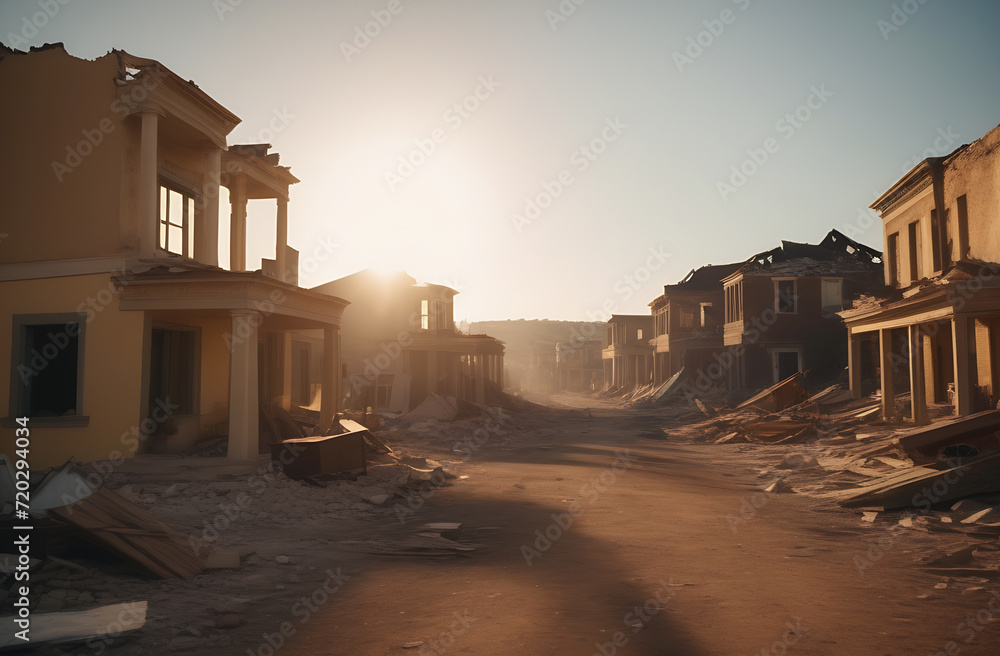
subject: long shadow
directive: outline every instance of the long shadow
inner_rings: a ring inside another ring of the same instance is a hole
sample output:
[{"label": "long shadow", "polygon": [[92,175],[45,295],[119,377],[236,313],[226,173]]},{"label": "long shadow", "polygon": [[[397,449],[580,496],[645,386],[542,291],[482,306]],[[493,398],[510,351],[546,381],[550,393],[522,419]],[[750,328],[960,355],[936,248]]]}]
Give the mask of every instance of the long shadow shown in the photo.
[{"label": "long shadow", "polygon": [[[674,587],[661,588],[660,580],[668,582],[676,575],[665,562],[657,579],[640,584],[632,582],[628,565],[614,554],[619,545],[592,535],[578,525],[556,530],[553,515],[566,514],[566,506],[503,498],[465,498],[459,493],[437,495],[414,524],[435,521],[459,521],[477,527],[499,526],[501,530],[475,531],[487,544],[467,558],[419,561],[397,557],[372,557],[365,565],[396,581],[407,602],[437,607],[440,627],[432,622],[423,636],[429,637],[438,633],[462,607],[448,605],[447,589],[459,588],[471,578],[482,580],[501,575],[507,585],[540,592],[548,599],[541,605],[553,612],[524,618],[510,608],[504,615],[499,633],[517,636],[524,646],[505,648],[494,653],[551,654],[651,654],[667,656],[696,656],[703,653],[688,630],[671,618],[674,606],[684,603],[684,592]],[[408,636],[394,634],[391,622],[372,632],[344,621],[345,608],[365,614],[386,611],[371,605],[380,593],[362,572],[328,613],[341,614],[337,639],[347,646],[376,643],[370,651],[358,648],[328,652],[332,654],[375,654],[399,649]],[[284,651],[291,654],[324,653],[311,651],[317,643],[291,640]],[[408,593],[429,581],[438,581],[437,592],[424,599]],[[658,592],[665,603],[649,603],[643,628],[633,626],[643,618],[633,610],[653,600]],[[536,530],[556,537],[549,546],[539,539]],[[537,553],[527,561],[525,546]],[[468,647],[455,653],[482,653]],[[407,603],[392,606],[392,616]],[[474,623],[469,630],[470,637],[479,629]],[[615,634],[625,643],[614,645]],[[485,587],[480,593],[487,594],[491,588]]]},{"label": "long shadow", "polygon": [[[685,603],[683,588],[660,588],[660,582],[682,574],[670,571],[670,564],[664,561],[655,580],[637,582],[615,539],[596,537],[587,522],[599,522],[607,501],[588,507],[568,526],[558,526],[555,516],[566,522],[567,505],[559,501],[547,503],[499,489],[487,489],[486,482],[474,487],[456,486],[433,495],[408,524],[373,528],[382,538],[396,530],[401,534],[424,522],[441,521],[462,522],[474,528],[484,547],[464,558],[441,560],[418,560],[402,557],[372,556],[364,561],[363,570],[323,616],[336,618],[337,638],[354,647],[329,654],[379,654],[399,650],[407,636],[395,634],[391,621],[376,630],[359,625],[343,615],[399,617],[423,611],[446,625],[454,611],[449,590],[462,589],[469,580],[483,582],[500,577],[505,585],[514,586],[550,612],[526,618],[511,608],[502,613],[504,625],[472,624],[469,637],[479,629],[511,635],[531,643],[489,652],[455,648],[455,653],[592,654],[643,654],[696,656],[703,652],[690,632],[671,617],[674,606]],[[604,436],[600,421],[580,421],[597,434],[563,437],[553,449],[543,450],[528,445],[507,453],[488,449],[475,456],[476,461],[531,466],[609,471],[616,452],[627,448],[638,456],[625,475],[642,472],[703,485],[712,484],[706,463],[679,453],[659,454],[670,446],[658,442],[641,444],[635,432],[618,428]],[[291,639],[284,652],[310,654],[317,645],[328,644],[320,626],[310,638]],[[389,579],[406,592],[389,613],[373,604],[386,604],[382,588]],[[670,599],[654,612],[633,613],[648,602],[656,608],[655,592]],[[433,625],[421,635],[430,636],[437,632]]]}]

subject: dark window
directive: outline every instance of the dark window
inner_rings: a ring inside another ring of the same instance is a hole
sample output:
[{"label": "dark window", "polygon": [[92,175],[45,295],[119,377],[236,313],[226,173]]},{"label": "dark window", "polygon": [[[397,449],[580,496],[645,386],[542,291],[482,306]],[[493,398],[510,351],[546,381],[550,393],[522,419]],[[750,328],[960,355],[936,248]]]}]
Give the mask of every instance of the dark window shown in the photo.
[{"label": "dark window", "polygon": [[913,222],[908,225],[908,241],[909,263],[909,277],[911,282],[918,280],[920,277],[919,254],[920,249],[919,232],[919,222]]},{"label": "dark window", "polygon": [[940,232],[940,226],[936,210],[931,210],[932,254],[934,271],[942,271],[941,247]]},{"label": "dark window", "polygon": [[84,333],[86,323],[82,315],[73,313],[66,314],[18,315],[13,316],[12,363],[10,397],[10,414],[14,417],[47,418],[78,418],[85,426],[86,418],[82,417]]},{"label": "dark window", "polygon": [[899,284],[900,279],[898,233],[893,233],[889,235],[887,243],[888,258],[887,262],[889,278],[889,284],[895,286]]},{"label": "dark window", "polygon": [[968,226],[968,212],[966,195],[961,195],[957,200],[958,228],[958,239],[959,243],[957,248],[958,258],[962,259],[967,257],[970,249]]},{"label": "dark window", "polygon": [[796,313],[797,309],[796,284],[796,280],[776,280],[776,311],[779,313]]}]

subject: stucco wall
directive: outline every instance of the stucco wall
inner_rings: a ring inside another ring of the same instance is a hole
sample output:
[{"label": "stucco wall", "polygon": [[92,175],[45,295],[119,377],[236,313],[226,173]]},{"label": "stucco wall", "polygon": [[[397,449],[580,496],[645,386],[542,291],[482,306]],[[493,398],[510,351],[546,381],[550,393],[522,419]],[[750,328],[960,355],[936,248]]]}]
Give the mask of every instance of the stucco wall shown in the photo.
[{"label": "stucco wall", "polygon": [[958,207],[957,197],[966,195],[969,234],[968,255],[974,258],[989,261],[1000,261],[1000,222],[997,214],[1000,203],[1000,127],[987,134],[949,162],[944,177],[944,198],[949,219],[949,236],[952,242],[952,258],[956,259],[965,254],[959,252],[953,226],[957,225]]},{"label": "stucco wall", "polygon": [[[86,427],[36,427],[31,430],[31,463],[33,470],[62,464],[70,453],[79,461],[103,460],[131,456],[137,443],[133,431],[140,425],[143,317],[142,312],[121,312],[108,273],[84,276],[0,283],[0,316],[7,317],[0,325],[0,344],[11,345],[12,333],[11,314],[63,313],[90,310],[85,324],[82,413],[90,418]],[[9,416],[10,377],[0,375],[0,416]],[[0,452],[10,454],[14,445],[14,429],[0,427]],[[0,371],[11,371],[11,353],[9,348],[0,349]],[[88,307],[88,299],[94,299],[94,304]]]},{"label": "stucco wall", "polygon": [[[915,197],[883,218],[885,251],[884,258],[885,284],[892,284],[890,269],[891,263],[889,251],[891,234],[898,233],[899,287],[905,287],[922,278],[931,277],[934,273],[933,247],[931,223],[931,213],[934,208],[933,188],[929,186]],[[919,253],[918,258],[918,276],[914,279],[910,274],[910,238],[908,225],[914,222],[918,222]]]},{"label": "stucco wall", "polygon": [[[0,252],[0,262],[21,262],[118,254],[122,249],[119,227],[119,209],[123,144],[126,136],[122,126],[123,111],[115,105],[117,60],[110,54],[91,62],[74,58],[60,50],[54,49],[21,56],[9,56],[0,61],[0,87],[18,91],[6,95],[0,106],[0,125],[4,126],[5,151],[17,154],[16,166],[7,166],[0,180],[0,198],[5,198],[4,232],[9,233]],[[22,193],[29,188],[35,193]]]}]

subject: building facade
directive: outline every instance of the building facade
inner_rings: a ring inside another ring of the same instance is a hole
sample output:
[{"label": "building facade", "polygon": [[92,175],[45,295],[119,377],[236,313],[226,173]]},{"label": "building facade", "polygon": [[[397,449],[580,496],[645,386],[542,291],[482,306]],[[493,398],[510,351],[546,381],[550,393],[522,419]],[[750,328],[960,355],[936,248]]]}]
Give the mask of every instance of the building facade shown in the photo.
[{"label": "building facade", "polygon": [[[6,203],[0,248],[0,368],[10,373],[0,378],[0,452],[12,453],[19,417],[29,420],[33,467],[63,464],[67,459],[116,461],[146,451],[180,451],[204,436],[229,435],[228,456],[250,460],[267,451],[258,430],[259,402],[290,404],[291,329],[318,329],[326,344],[321,423],[330,426],[336,407],[338,329],[346,302],[297,287],[297,253],[287,245],[288,186],[298,182],[264,144],[228,148],[227,136],[240,120],[196,86],[155,61],[115,51],[91,61],[74,58],[57,43],[24,53],[0,47],[0,87],[4,92],[0,121],[11,128],[4,143],[12,165],[0,179],[0,195]],[[246,271],[246,201],[255,198],[275,201],[275,261],[263,271]],[[220,186],[229,189],[231,249],[229,271],[219,267]]]},{"label": "building facade", "polygon": [[923,160],[870,206],[881,215],[886,249],[884,280],[893,291],[843,313],[849,330],[851,390],[861,396],[867,380],[873,379],[883,393],[883,417],[888,420],[900,418],[895,396],[910,391],[910,418],[917,423],[926,423],[928,403],[953,404],[955,413],[961,415],[995,407],[1000,395],[996,349],[1000,348],[1000,264],[1000,135],[1000,126],[973,143],[959,148],[948,156]]},{"label": "building facade", "polygon": [[499,405],[504,387],[504,344],[488,335],[460,335],[454,324],[454,290],[443,285],[421,284],[405,273],[381,273],[368,269],[316,287],[312,291],[346,299],[351,304],[345,312],[342,333],[342,354],[345,401],[351,407],[371,407],[381,411],[406,412],[418,406],[431,392],[483,404]]},{"label": "building facade", "polygon": [[602,361],[603,344],[598,338],[576,342],[561,342],[556,344],[556,363],[558,379],[558,390],[563,391],[580,393],[597,392],[604,389],[604,369]]},{"label": "building facade", "polygon": [[710,360],[712,355],[723,349],[724,301],[722,279],[730,275],[742,266],[743,262],[725,265],[708,265],[692,271],[678,284],[664,286],[664,294],[650,303],[653,322],[653,336],[651,342],[653,349],[653,382],[659,386],[687,365],[698,367]]},{"label": "building facade", "polygon": [[612,315],[607,324],[607,346],[602,352],[605,390],[623,392],[652,383],[652,359],[653,351],[650,342],[652,331],[652,317],[648,315]]},{"label": "building facade", "polygon": [[725,312],[724,343],[728,351],[723,361],[730,390],[755,389],[774,384],[798,372],[809,370],[818,377],[834,375],[848,362],[844,344],[846,332],[839,313],[861,294],[881,289],[881,254],[833,229],[819,245],[783,241],[780,247],[754,256],[735,272],[723,279]]}]

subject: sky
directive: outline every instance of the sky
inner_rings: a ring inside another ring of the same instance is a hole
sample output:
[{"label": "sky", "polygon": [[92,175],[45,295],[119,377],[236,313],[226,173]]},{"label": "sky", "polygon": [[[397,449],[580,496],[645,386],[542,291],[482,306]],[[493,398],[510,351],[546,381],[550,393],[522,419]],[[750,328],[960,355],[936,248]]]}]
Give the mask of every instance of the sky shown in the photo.
[{"label": "sky", "polygon": [[[0,40],[16,49],[62,41],[70,54],[91,60],[115,48],[159,61],[240,117],[229,144],[268,142],[301,181],[291,189],[289,244],[301,252],[300,284],[309,288],[365,268],[406,271],[419,280],[456,288],[455,320],[545,319],[602,321],[616,314],[647,314],[649,302],[698,266],[739,261],[788,241],[818,243],[832,227],[881,250],[881,222],[867,207],[918,162],[975,140],[1000,123],[1000,38],[1000,4],[992,0],[382,0],[348,1],[178,0],[163,2],[124,0],[5,0],[0,3]],[[248,265],[273,257],[274,202],[250,201]],[[228,262],[226,226],[220,262]]]}]

